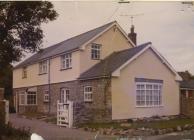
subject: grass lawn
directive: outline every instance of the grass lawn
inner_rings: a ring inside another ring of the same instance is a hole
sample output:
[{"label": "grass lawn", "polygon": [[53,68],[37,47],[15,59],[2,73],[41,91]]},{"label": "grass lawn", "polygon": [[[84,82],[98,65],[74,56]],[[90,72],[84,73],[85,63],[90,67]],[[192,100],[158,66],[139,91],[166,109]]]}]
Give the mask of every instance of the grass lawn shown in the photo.
[{"label": "grass lawn", "polygon": [[143,128],[141,127],[148,128],[162,129],[167,128],[176,128],[178,126],[183,126],[187,124],[194,124],[194,118],[175,118],[177,119],[168,120],[164,120],[148,122],[139,121],[130,123],[129,124],[128,126],[123,126],[122,123],[115,122],[107,123],[89,123],[81,125],[81,127],[98,128]]}]

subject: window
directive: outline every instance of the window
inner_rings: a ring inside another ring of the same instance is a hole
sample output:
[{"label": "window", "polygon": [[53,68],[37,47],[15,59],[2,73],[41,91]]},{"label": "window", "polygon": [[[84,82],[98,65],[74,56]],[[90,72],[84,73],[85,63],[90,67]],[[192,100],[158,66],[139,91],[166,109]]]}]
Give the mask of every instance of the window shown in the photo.
[{"label": "window", "polygon": [[98,59],[96,60],[100,59],[100,51],[101,45],[99,44],[92,44],[91,49],[91,58],[94,59]]},{"label": "window", "polygon": [[22,78],[27,78],[27,67],[23,67],[22,72]]},{"label": "window", "polygon": [[92,96],[92,87],[90,86],[85,86],[84,89],[84,101],[87,102],[91,102],[93,97]]},{"label": "window", "polygon": [[49,102],[49,91],[47,89],[44,93],[44,102]]},{"label": "window", "polygon": [[60,98],[60,102],[63,103],[64,103],[70,100],[70,90],[67,88],[61,88]]},{"label": "window", "polygon": [[20,94],[19,92],[19,105],[25,105],[25,92],[21,92]]},{"label": "window", "polygon": [[37,103],[37,97],[36,92],[28,91],[27,94],[27,104],[30,105],[36,105]]},{"label": "window", "polygon": [[65,54],[61,56],[61,69],[67,69],[72,67],[72,57],[71,53],[67,53],[69,54]]},{"label": "window", "polygon": [[40,62],[39,65],[39,74],[43,74],[47,73],[47,68],[48,64],[46,59],[45,61]]},{"label": "window", "polygon": [[136,105],[141,107],[145,107],[160,106],[162,103],[162,91],[161,93],[162,87],[162,83],[158,83],[144,82],[136,82]]}]

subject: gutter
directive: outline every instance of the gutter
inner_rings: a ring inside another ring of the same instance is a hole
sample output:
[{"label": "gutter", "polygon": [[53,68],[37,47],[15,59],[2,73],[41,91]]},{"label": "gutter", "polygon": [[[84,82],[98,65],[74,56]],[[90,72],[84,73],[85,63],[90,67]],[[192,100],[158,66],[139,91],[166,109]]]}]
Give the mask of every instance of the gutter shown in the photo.
[{"label": "gutter", "polygon": [[48,61],[48,86],[49,90],[48,88],[49,96],[49,107],[48,114],[50,114],[51,106],[51,93],[50,88],[51,90],[50,82],[51,84],[50,79],[50,62],[51,58],[49,58]]}]

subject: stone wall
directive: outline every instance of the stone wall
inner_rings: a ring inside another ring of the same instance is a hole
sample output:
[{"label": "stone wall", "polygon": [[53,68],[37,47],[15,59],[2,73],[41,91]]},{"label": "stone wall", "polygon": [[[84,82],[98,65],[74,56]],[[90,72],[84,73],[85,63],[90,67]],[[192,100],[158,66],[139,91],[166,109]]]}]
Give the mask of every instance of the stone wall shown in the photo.
[{"label": "stone wall", "polygon": [[[110,79],[95,79],[97,80],[73,81],[68,82],[53,84],[51,84],[50,87],[51,102],[44,102],[44,95],[45,91],[49,90],[49,86],[47,85],[37,86],[37,106],[19,106],[18,112],[23,113],[27,111],[34,112],[41,112],[48,113],[49,109],[49,103],[50,105],[50,113],[56,115],[57,111],[57,100],[60,100],[60,92],[61,88],[68,88],[70,92],[70,100],[73,101],[74,105],[74,119],[74,125],[81,123],[88,122],[94,122],[111,121],[111,115],[112,111],[111,104],[111,93],[110,88],[111,90],[111,84]],[[84,86],[88,86],[89,85],[93,86],[92,87],[93,97],[93,101],[91,102],[84,102]],[[19,96],[18,96],[20,92],[26,90],[26,88],[22,88],[18,89],[14,89],[14,93],[16,93],[19,100]]]},{"label": "stone wall", "polygon": [[180,95],[181,99],[180,97],[181,103],[181,114],[183,114],[189,116],[194,117],[194,91],[191,90],[187,92],[189,93],[186,95],[186,91],[185,90],[181,90],[181,97]]},{"label": "stone wall", "polygon": [[[111,90],[111,84],[110,79],[95,79],[97,80],[92,80],[80,81],[79,87],[80,91],[81,100],[75,102],[74,107],[74,122],[77,124],[89,122],[104,122],[111,121],[112,116],[111,97],[111,93],[110,88]],[[92,102],[84,102],[84,86],[87,86],[90,85],[92,86],[93,100]]]}]

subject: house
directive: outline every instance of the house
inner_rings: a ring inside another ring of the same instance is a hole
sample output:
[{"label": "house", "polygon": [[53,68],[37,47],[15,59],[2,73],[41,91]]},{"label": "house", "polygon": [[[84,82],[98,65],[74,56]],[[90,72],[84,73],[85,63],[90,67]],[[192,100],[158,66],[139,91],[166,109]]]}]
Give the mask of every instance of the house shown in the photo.
[{"label": "house", "polygon": [[180,113],[179,96],[179,82],[181,79],[177,73],[161,54],[154,48],[150,41],[136,47],[136,35],[134,32],[134,26],[132,26],[130,35],[131,39],[128,36],[116,21],[107,24],[71,38],[45,49],[37,53],[28,59],[16,66],[13,71],[13,87],[15,98],[15,103],[18,113],[22,113],[27,111],[42,112],[56,114],[57,110],[57,100],[60,100],[60,102],[73,101],[73,116],[74,122],[81,123],[91,121],[107,121],[133,118],[150,117],[156,115],[176,115]]},{"label": "house", "polygon": [[181,114],[187,115],[190,116],[192,116],[193,118],[194,114],[194,79],[192,75],[187,71],[183,72],[179,72],[178,74],[182,77],[183,81],[180,82],[180,93],[181,103],[180,101],[181,107]]}]

